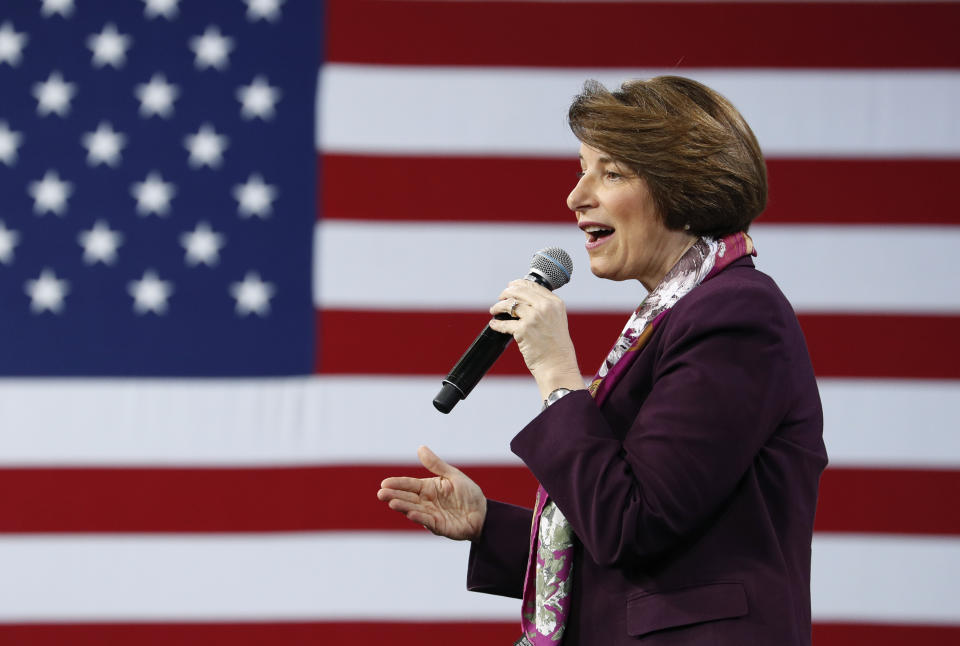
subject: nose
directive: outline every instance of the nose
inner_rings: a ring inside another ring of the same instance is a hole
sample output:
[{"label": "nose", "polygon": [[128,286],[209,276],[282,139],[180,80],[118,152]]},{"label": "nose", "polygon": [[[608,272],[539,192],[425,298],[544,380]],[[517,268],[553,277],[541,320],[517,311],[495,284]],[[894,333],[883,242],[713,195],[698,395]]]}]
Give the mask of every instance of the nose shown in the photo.
[{"label": "nose", "polygon": [[576,185],[567,197],[567,205],[570,210],[576,212],[582,212],[587,210],[596,206],[596,199],[589,176],[585,174],[581,176]]}]

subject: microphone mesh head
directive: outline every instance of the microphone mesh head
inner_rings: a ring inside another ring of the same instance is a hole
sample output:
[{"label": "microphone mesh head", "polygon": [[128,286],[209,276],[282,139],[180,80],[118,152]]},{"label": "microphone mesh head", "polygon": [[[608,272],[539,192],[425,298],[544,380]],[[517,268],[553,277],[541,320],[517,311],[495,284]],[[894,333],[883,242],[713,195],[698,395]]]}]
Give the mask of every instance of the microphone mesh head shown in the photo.
[{"label": "microphone mesh head", "polygon": [[530,269],[543,277],[549,284],[552,291],[569,282],[573,269],[573,264],[568,252],[558,247],[547,247],[536,252],[532,257]]}]

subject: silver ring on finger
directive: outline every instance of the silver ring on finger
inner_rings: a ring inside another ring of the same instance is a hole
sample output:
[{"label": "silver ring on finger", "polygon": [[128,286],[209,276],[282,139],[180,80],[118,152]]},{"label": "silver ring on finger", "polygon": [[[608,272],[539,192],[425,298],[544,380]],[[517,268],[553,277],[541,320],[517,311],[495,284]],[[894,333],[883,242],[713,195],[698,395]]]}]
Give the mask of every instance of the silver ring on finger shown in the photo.
[{"label": "silver ring on finger", "polygon": [[519,304],[519,301],[515,300],[514,298],[511,306],[509,310],[509,313],[512,318],[520,318],[517,316],[516,309]]}]

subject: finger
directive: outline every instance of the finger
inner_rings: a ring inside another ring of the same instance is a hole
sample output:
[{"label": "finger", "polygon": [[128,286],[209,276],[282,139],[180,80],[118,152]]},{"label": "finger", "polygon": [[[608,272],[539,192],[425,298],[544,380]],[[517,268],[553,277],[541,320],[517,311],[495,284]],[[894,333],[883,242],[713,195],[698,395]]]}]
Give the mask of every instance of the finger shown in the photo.
[{"label": "finger", "polygon": [[516,286],[511,283],[500,293],[499,297],[500,301],[509,301],[510,299],[523,300],[525,297],[526,292],[523,291],[520,286]]},{"label": "finger", "polygon": [[515,289],[521,294],[549,294],[551,290],[548,289],[535,281],[524,279],[518,279],[511,281],[508,285],[508,289]]},{"label": "finger", "polygon": [[416,502],[420,500],[420,496],[416,493],[412,492],[393,489],[380,489],[377,493],[377,498],[381,501],[388,502],[391,500],[398,499],[412,502]]},{"label": "finger", "polygon": [[417,493],[421,490],[422,486],[421,479],[412,477],[390,477],[383,480],[380,485],[381,489],[391,489],[409,491]]},{"label": "finger", "polygon": [[519,319],[507,319],[503,320],[499,319],[491,319],[488,326],[495,331],[507,334],[514,335],[518,328],[520,321]]},{"label": "finger", "polygon": [[444,461],[425,445],[418,448],[418,457],[425,468],[436,475],[440,476],[449,477],[460,472]]},{"label": "finger", "polygon": [[425,513],[416,511],[412,511],[406,514],[407,519],[413,522],[421,525],[432,532],[436,534],[436,526],[433,517]]},{"label": "finger", "polygon": [[501,307],[505,310],[508,311],[513,302],[517,302],[519,307],[531,307],[535,308],[544,302],[544,299],[550,297],[549,291],[546,296],[532,292],[524,292],[513,288],[509,288],[500,295],[505,298],[497,302],[491,309],[491,313],[494,307]]},{"label": "finger", "polygon": [[506,299],[508,300],[499,302],[490,308],[490,312],[496,319],[505,320],[511,319],[515,320],[520,318],[520,314],[523,310],[521,308],[529,307],[528,305],[516,299]]},{"label": "finger", "polygon": [[403,514],[411,521],[422,525],[431,531],[434,531],[436,526],[434,516],[427,512],[421,507],[412,505],[398,501],[392,501],[389,505],[391,509]]},{"label": "finger", "polygon": [[509,312],[512,306],[513,308],[514,299],[504,299],[496,302],[488,310],[491,315],[495,315]]},{"label": "finger", "polygon": [[400,512],[405,514],[412,511],[423,511],[422,507],[419,504],[408,501],[397,499],[393,499],[388,502],[388,507],[392,510]]}]

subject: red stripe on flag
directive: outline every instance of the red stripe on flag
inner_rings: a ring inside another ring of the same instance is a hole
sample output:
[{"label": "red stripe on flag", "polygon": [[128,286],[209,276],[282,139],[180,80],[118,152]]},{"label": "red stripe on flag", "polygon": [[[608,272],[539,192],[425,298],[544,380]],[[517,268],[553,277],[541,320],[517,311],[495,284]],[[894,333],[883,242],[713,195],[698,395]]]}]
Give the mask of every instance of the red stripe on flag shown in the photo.
[{"label": "red stripe on flag", "polygon": [[[324,309],[317,314],[317,372],[331,374],[363,374],[376,365],[379,374],[412,375],[445,375],[489,320],[489,316],[481,312],[390,311],[386,312]],[[831,377],[960,379],[960,365],[954,359],[960,355],[960,316],[843,314],[801,314],[799,318],[805,334],[816,373],[819,377]],[[591,371],[607,353],[621,330],[628,313],[586,313],[570,312],[569,323],[581,370]],[[519,352],[511,345],[491,370],[491,374],[528,375]],[[381,345],[343,343],[344,339],[380,338],[386,320],[392,339],[419,341],[390,344],[389,362],[384,362]],[[424,351],[424,343],[429,343],[429,352]]]},{"label": "red stripe on flag", "polygon": [[[429,476],[422,468],[408,464],[273,468],[146,468],[0,469],[0,527],[1,533],[90,532],[140,533],[202,532],[206,533],[337,530],[381,530],[424,531],[374,497],[382,479],[394,475]],[[863,532],[960,535],[960,507],[951,503],[960,498],[960,471],[828,468],[822,479],[816,527],[819,532]],[[531,505],[537,482],[524,466],[459,466],[492,498],[524,506]],[[341,491],[339,496],[322,497],[322,491]]]},{"label": "red stripe on flag", "polygon": [[[205,533],[328,530],[422,530],[375,498],[382,479],[395,475],[430,476],[422,467],[409,464],[266,468],[0,468],[0,533],[95,532]],[[518,504],[530,504],[537,486],[531,474],[523,467],[470,466],[470,475],[490,497]],[[336,496],[323,496],[331,490],[341,492]],[[411,448],[411,460],[415,460],[415,447]]]},{"label": "red stripe on flag", "polygon": [[902,625],[839,623],[815,623],[813,627],[813,638],[812,643],[816,646],[903,646],[908,643],[926,646],[954,646],[960,643],[960,626]]},{"label": "red stripe on flag", "polygon": [[816,374],[821,377],[862,377],[956,379],[960,378],[960,364],[955,360],[960,354],[960,316],[940,315],[804,314],[800,314],[799,319],[805,335]]},{"label": "red stripe on flag", "polygon": [[[580,169],[575,150],[571,149],[570,159],[433,156],[380,156],[321,154],[318,160],[319,184],[322,188],[320,215],[326,218],[367,220],[513,222],[575,222],[564,201],[576,182],[576,174]],[[372,191],[366,187],[370,177],[377,177],[378,191]]]},{"label": "red stripe on flag", "polygon": [[218,646],[261,646],[265,644],[291,646],[390,644],[396,646],[447,646],[452,643],[462,646],[488,646],[492,644],[509,644],[519,636],[519,621],[508,623],[474,621],[458,623],[436,622],[425,623],[397,622],[235,623],[187,623],[63,624],[0,625],[0,642],[20,646],[101,646],[106,643],[133,644],[140,646]]},{"label": "red stripe on flag", "polygon": [[[579,165],[572,149],[570,159],[413,156],[375,156],[324,154],[318,158],[321,216],[326,218],[384,221],[445,221],[573,223],[573,215],[565,205],[566,196],[574,186]],[[758,222],[802,224],[960,224],[960,210],[943,207],[953,201],[952,184],[960,174],[960,160],[877,159],[772,159],[768,161],[770,191],[768,208]],[[378,191],[368,191],[369,177],[377,177]]]},{"label": "red stripe on flag", "polygon": [[[960,66],[960,48],[956,48],[956,25],[960,24],[960,6],[953,3],[714,3],[684,2],[646,3],[438,2],[400,0],[329,0],[326,60],[334,62],[424,65],[519,66],[588,68],[615,67],[714,68],[718,67],[821,68],[945,68]],[[588,39],[602,36],[602,46],[590,46]]]},{"label": "red stripe on flag", "polygon": [[944,207],[954,199],[948,192],[960,174],[960,159],[767,159],[769,189],[768,204],[758,223],[831,224],[859,224],[872,225],[895,224],[960,225],[960,211]]},{"label": "red stripe on flag", "polygon": [[[518,635],[518,622],[371,622],[345,623],[230,623],[26,624],[0,625],[0,642],[22,646],[101,646],[106,643],[136,644],[140,646],[167,646],[173,643],[183,646],[261,646],[265,644],[282,644],[286,646],[314,646],[318,644],[359,644],[386,643],[396,646],[448,646],[454,634],[457,646],[488,646],[492,644],[510,644]],[[926,646],[954,646],[960,642],[960,626],[890,625],[813,623],[813,642],[814,646],[901,646],[905,644],[922,644]]]},{"label": "red stripe on flag", "polygon": [[960,472],[951,470],[831,468],[825,471],[821,480],[816,517],[815,530],[819,532],[872,532],[879,533],[960,535],[960,508],[955,503],[960,497]]}]

